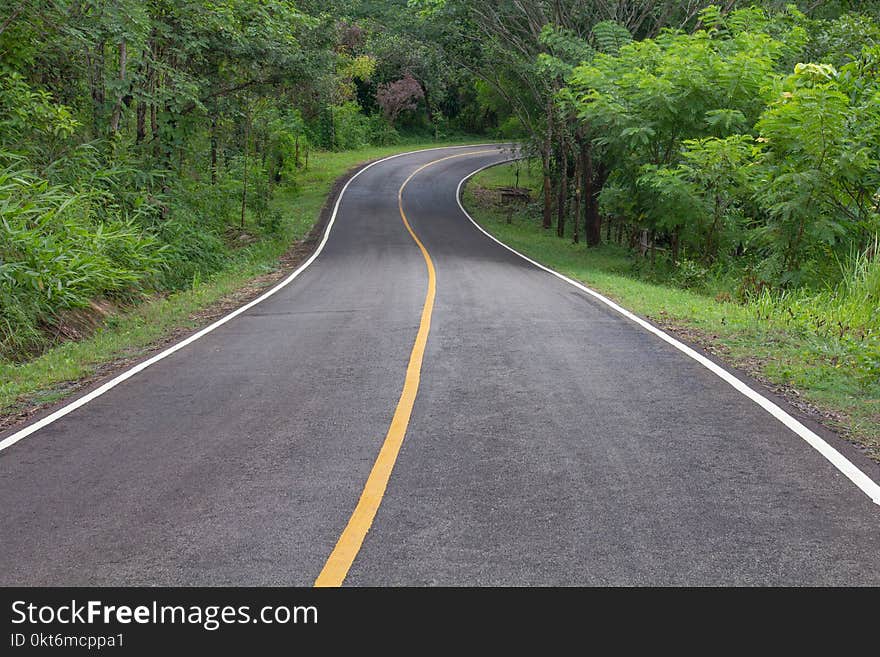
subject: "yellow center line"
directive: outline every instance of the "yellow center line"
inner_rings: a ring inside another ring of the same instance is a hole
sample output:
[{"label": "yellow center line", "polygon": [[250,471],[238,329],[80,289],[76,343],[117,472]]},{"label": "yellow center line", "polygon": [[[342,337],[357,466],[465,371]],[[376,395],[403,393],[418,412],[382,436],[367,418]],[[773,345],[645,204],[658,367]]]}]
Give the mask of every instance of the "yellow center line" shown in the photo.
[{"label": "yellow center line", "polygon": [[372,524],[383,497],[407,429],[419,386],[421,367],[430,327],[436,289],[436,278],[434,266],[428,251],[412,229],[403,208],[403,192],[408,183],[420,172],[429,166],[454,158],[491,152],[496,149],[487,149],[448,156],[432,161],[417,168],[403,183],[398,191],[398,206],[400,215],[407,230],[422,252],[428,271],[428,286],[419,327],[406,372],[403,389],[383,444],[366,482],[358,503],[338,541],[315,582],[315,587],[330,587],[341,586]]}]

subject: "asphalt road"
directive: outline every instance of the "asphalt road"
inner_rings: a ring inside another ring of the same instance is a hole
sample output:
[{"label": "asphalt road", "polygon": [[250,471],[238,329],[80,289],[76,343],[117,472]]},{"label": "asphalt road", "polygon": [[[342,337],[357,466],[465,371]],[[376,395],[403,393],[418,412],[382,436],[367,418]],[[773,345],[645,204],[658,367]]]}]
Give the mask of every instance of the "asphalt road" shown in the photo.
[{"label": "asphalt road", "polygon": [[[397,195],[402,183],[421,165],[451,155],[484,151],[440,161],[415,175],[402,193],[404,212],[436,267],[436,299],[412,416],[377,515],[344,580],[349,585],[531,585],[880,584],[880,508],[801,438],[704,367],[588,295],[515,256],[480,233],[459,210],[454,193],[459,180],[478,167],[509,157],[502,150],[472,147],[416,153],[377,164],[354,179],[345,193],[324,250],[295,281],[252,309],[0,453],[0,585],[312,585],[351,517],[395,414],[429,284],[424,257],[401,220]],[[877,468],[830,435],[828,439],[877,482]]]}]

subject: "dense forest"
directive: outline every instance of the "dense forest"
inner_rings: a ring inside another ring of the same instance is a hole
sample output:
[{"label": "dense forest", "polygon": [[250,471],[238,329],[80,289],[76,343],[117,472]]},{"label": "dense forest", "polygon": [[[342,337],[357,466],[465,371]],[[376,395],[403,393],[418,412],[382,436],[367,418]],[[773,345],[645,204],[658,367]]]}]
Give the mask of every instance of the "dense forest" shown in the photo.
[{"label": "dense forest", "polygon": [[313,152],[468,134],[520,142],[541,168],[543,184],[539,222],[565,240],[624,243],[638,257],[674,268],[682,281],[720,275],[734,281],[741,299],[765,290],[836,285],[858,270],[874,299],[880,299],[880,268],[876,264],[880,211],[880,2],[668,2],[660,0],[413,0],[409,2],[246,0],[4,0],[0,5],[0,349],[7,358],[40,350],[56,314],[102,297],[130,301],[150,292],[182,289],[222,268],[243,244],[283,230],[283,219],[269,201],[279,188],[294,189]]},{"label": "dense forest", "polygon": [[152,292],[180,290],[228,265],[242,246],[282,230],[283,216],[268,203],[279,188],[293,189],[316,149],[339,151],[415,139],[442,139],[457,132],[482,132],[488,127],[471,101],[473,83],[446,60],[442,49],[414,25],[405,3],[318,2],[278,0],[22,0],[0,2],[0,356],[19,357],[44,348],[58,313],[103,298],[128,304]]},{"label": "dense forest", "polygon": [[[613,239],[694,267],[735,266],[746,288],[824,283],[840,274],[839,263],[852,255],[873,252],[879,228],[878,195],[880,188],[880,31],[876,3],[805,3],[802,11],[796,5],[770,2],[738,8],[752,3],[580,2],[447,2],[428,2],[424,11],[447,25],[464,25],[463,31],[449,36],[449,44],[462,44],[480,54],[469,67],[502,121],[524,129],[533,152],[540,157],[544,176],[543,226],[593,245]],[[461,48],[455,52],[465,62],[470,54]]]}]

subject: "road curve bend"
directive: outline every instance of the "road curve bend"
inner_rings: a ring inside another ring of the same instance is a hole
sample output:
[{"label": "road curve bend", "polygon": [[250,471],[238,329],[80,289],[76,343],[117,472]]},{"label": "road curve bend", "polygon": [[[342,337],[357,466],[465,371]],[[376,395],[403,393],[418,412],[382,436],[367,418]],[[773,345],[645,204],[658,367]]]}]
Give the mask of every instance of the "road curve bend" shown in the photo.
[{"label": "road curve bend", "polygon": [[[275,293],[21,440],[7,441],[0,455],[0,585],[310,585],[329,572],[327,585],[880,585],[880,508],[830,462],[770,414],[700,364],[591,296],[532,265],[483,235],[458,207],[458,183],[475,169],[512,157],[500,146],[474,146],[421,151],[379,161],[352,179],[340,198],[327,237],[314,261]],[[876,482],[878,468],[859,455],[846,454]]]}]

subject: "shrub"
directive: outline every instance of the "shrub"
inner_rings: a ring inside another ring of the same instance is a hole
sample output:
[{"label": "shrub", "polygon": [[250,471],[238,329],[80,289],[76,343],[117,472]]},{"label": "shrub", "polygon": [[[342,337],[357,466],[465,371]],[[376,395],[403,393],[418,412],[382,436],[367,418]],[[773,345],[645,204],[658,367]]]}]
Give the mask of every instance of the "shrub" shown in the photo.
[{"label": "shrub", "polygon": [[130,299],[155,283],[164,263],[165,251],[157,239],[131,220],[116,216],[97,218],[96,208],[103,206],[100,192],[78,192],[67,187],[53,186],[26,170],[8,167],[0,175],[0,300],[0,352],[7,354],[26,348],[31,349],[39,344],[37,325],[47,322],[60,310],[86,306],[91,299],[104,296],[119,299]]}]

